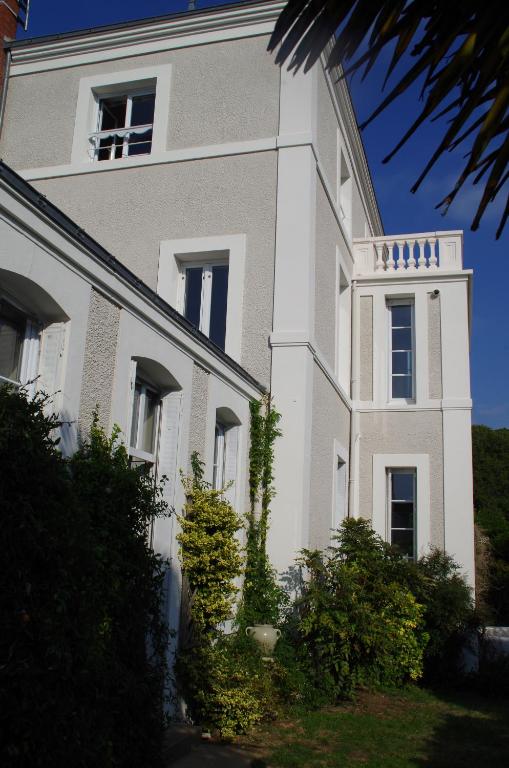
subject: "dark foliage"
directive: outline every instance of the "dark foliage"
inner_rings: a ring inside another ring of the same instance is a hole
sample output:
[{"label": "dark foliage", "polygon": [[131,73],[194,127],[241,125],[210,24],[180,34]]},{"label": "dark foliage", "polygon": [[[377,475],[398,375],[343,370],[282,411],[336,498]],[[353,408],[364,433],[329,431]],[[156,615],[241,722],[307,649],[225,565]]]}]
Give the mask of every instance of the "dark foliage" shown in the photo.
[{"label": "dark foliage", "polygon": [[0,620],[0,762],[1,766],[125,768],[159,765],[164,721],[163,705],[165,630],[159,611],[163,565],[147,544],[147,529],[155,515],[166,512],[150,480],[129,466],[126,451],[107,438],[95,424],[89,441],[69,462],[62,458],[52,437],[57,421],[44,415],[42,398],[29,402],[23,394],[0,386],[0,493],[2,534]]},{"label": "dark foliage", "polygon": [[[416,190],[441,155],[460,146],[466,151],[466,162],[452,190],[437,206],[447,209],[468,178],[476,184],[487,175],[481,200],[471,227],[476,230],[487,206],[506,185],[509,173],[509,6],[500,0],[484,4],[476,0],[409,0],[289,0],[278,20],[269,45],[271,51],[280,46],[276,59],[281,64],[291,55],[290,68],[311,68],[335,34],[335,39],[328,56],[329,68],[344,64],[349,72],[364,69],[365,77],[387,46],[393,52],[386,74],[386,82],[400,63],[401,77],[364,125],[368,124],[389,104],[416,82],[421,82],[424,104],[421,111],[384,162],[388,161],[426,119],[448,115],[449,123],[441,141],[411,191]],[[501,234],[509,213],[509,196],[497,232],[497,239]]]},{"label": "dark foliage", "polygon": [[480,425],[472,427],[474,482],[474,504],[477,524],[489,538],[491,545],[491,555],[489,567],[489,586],[486,598],[494,622],[501,625],[509,624],[509,429],[494,429]]}]

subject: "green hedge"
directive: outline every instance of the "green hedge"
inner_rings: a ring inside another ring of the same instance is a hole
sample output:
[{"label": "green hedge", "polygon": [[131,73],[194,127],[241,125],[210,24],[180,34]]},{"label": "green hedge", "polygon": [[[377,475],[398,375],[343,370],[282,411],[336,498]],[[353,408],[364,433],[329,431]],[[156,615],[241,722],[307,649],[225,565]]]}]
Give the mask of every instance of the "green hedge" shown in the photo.
[{"label": "green hedge", "polygon": [[98,768],[160,766],[164,720],[163,707],[166,631],[159,611],[164,565],[147,544],[147,529],[154,517],[167,511],[150,479],[131,467],[125,450],[94,424],[89,441],[68,461],[63,459],[52,437],[57,419],[44,416],[42,398],[29,402],[22,393],[0,386],[0,490],[2,545],[1,565],[0,716],[0,764],[4,766],[84,766]]}]

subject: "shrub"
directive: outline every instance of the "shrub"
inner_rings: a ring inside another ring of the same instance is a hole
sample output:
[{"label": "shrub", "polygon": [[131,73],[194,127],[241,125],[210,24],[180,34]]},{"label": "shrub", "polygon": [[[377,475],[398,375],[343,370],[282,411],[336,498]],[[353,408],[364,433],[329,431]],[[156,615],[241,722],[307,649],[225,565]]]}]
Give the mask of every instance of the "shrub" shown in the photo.
[{"label": "shrub", "polygon": [[130,468],[125,450],[94,426],[90,441],[69,463],[61,457],[53,437],[57,419],[43,415],[44,397],[29,401],[22,392],[0,386],[0,499],[2,514],[0,697],[3,737],[0,749],[1,766],[95,765],[99,768],[158,766],[163,728],[164,645],[166,636],[159,612],[160,590],[163,565],[146,544],[146,527],[155,515],[166,512],[149,480]]}]

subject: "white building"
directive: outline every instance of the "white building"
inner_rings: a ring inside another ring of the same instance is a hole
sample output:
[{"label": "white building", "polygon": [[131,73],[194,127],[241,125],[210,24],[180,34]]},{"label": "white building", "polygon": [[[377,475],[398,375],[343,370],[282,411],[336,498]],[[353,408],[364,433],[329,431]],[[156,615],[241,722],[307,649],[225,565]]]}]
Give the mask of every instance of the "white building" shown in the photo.
[{"label": "white building", "polygon": [[[39,371],[49,390],[61,388],[58,405],[69,419],[68,450],[75,444],[77,427],[86,428],[96,402],[106,428],[119,423],[135,458],[152,462],[171,477],[169,492],[177,507],[182,501],[177,469],[187,469],[191,450],[202,453],[210,480],[236,479],[230,495],[240,513],[247,506],[248,400],[269,389],[282,416],[275,466],[277,496],[273,500],[269,547],[273,563],[283,571],[302,547],[326,548],[332,531],[346,515],[370,518],[376,531],[414,557],[437,545],[453,555],[474,583],[469,361],[469,317],[471,272],[462,268],[462,232],[439,232],[385,236],[346,83],[327,73],[321,61],[306,75],[279,70],[265,49],[283,3],[271,0],[227,6],[10,44],[0,154],[21,179],[4,166],[0,174],[0,283],[3,328],[18,328],[17,379]],[[155,531],[155,546],[175,558],[174,522],[165,522]]]}]

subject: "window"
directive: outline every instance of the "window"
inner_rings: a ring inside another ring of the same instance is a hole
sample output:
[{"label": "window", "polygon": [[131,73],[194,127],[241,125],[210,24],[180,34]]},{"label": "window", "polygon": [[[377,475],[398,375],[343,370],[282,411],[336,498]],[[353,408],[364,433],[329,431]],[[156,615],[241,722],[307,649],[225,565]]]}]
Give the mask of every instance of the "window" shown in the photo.
[{"label": "window", "polygon": [[221,423],[216,423],[215,430],[214,455],[213,472],[213,478],[212,485],[214,489],[218,490],[223,488],[225,484],[224,469],[225,471],[225,439],[226,429]]},{"label": "window", "polygon": [[388,525],[390,542],[406,557],[412,560],[415,556],[416,550],[416,534],[416,472],[415,468],[408,469],[392,468],[387,470],[388,502]]},{"label": "window", "polygon": [[338,456],[336,456],[336,467],[335,490],[335,510],[333,522],[333,528],[335,531],[346,517],[347,505],[347,480],[346,463]]},{"label": "window", "polygon": [[20,386],[34,379],[37,375],[37,370],[39,351],[39,329],[37,324],[32,320],[19,308],[7,301],[0,299],[0,382],[9,383]]},{"label": "window", "polygon": [[346,159],[341,137],[341,134],[338,128],[337,135],[337,201],[341,222],[348,237],[352,237],[352,176]]},{"label": "window", "polygon": [[136,378],[133,394],[130,439],[129,443],[130,447],[129,452],[133,464],[145,463],[151,470],[156,461],[157,443],[159,429],[160,395],[156,390],[140,378]]},{"label": "window", "polygon": [[390,316],[390,395],[391,399],[400,399],[413,400],[415,396],[414,392],[415,368],[414,341],[414,303],[405,299],[404,301],[390,301],[388,305]]},{"label": "window", "polygon": [[115,95],[99,98],[98,107],[98,115],[96,131],[90,135],[91,149],[92,158],[97,161],[112,160],[137,155],[150,154],[152,145],[155,103],[155,91],[141,92]]},{"label": "window", "polygon": [[229,268],[227,263],[198,264],[194,263],[183,264],[182,275],[185,284],[183,313],[186,318],[220,348],[225,349],[227,309]]}]

